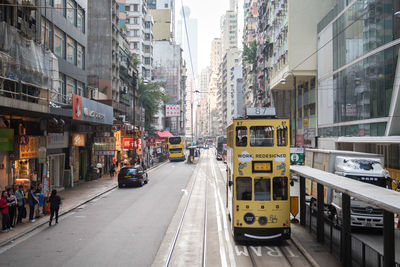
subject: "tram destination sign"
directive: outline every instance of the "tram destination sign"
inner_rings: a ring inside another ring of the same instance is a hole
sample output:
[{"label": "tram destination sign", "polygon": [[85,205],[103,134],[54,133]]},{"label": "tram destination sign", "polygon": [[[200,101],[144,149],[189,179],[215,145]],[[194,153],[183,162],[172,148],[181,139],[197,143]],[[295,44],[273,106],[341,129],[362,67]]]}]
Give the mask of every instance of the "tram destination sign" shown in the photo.
[{"label": "tram destination sign", "polygon": [[276,114],[275,108],[265,107],[248,107],[246,110],[246,115],[249,116],[275,116]]}]

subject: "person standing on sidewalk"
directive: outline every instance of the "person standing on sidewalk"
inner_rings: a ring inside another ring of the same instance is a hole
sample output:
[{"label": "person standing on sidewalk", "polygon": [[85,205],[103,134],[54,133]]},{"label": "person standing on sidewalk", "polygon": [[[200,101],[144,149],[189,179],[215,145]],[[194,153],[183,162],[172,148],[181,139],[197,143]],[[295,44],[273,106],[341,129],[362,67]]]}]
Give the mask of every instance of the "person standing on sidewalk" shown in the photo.
[{"label": "person standing on sidewalk", "polygon": [[101,162],[98,162],[96,166],[98,170],[99,174],[99,178],[103,177],[102,176],[102,166]]},{"label": "person standing on sidewalk", "polygon": [[53,189],[51,193],[51,195],[49,199],[50,205],[50,209],[51,213],[49,222],[49,226],[51,226],[53,217],[54,217],[55,214],[55,221],[57,225],[58,223],[58,218],[59,208],[61,203],[61,199],[57,194],[57,190]]},{"label": "person standing on sidewalk", "polygon": [[15,227],[16,208],[16,199],[14,189],[10,188],[7,188],[7,200],[9,204],[9,213],[10,227]]},{"label": "person standing on sidewalk", "polygon": [[20,185],[15,193],[16,198],[17,202],[18,212],[17,220],[17,224],[20,223],[22,223],[22,219],[24,216],[24,212],[26,217],[25,202],[25,195],[23,191],[23,187],[24,186]]},{"label": "person standing on sidewalk", "polygon": [[34,187],[32,185],[28,194],[28,198],[29,212],[29,220],[31,223],[35,222],[35,219],[33,218],[35,209],[35,206],[38,202],[38,200],[35,195],[33,189],[34,191]]},{"label": "person standing on sidewalk", "polygon": [[110,172],[109,170],[110,173],[110,177],[113,178],[114,176],[115,171],[115,167],[114,163],[113,163],[110,168]]},{"label": "person standing on sidewalk", "polygon": [[8,215],[9,209],[9,204],[7,198],[7,193],[6,191],[2,191],[0,202],[0,208],[2,216],[2,232],[4,233],[9,231],[7,230],[12,230],[12,228],[10,226],[9,213]]}]

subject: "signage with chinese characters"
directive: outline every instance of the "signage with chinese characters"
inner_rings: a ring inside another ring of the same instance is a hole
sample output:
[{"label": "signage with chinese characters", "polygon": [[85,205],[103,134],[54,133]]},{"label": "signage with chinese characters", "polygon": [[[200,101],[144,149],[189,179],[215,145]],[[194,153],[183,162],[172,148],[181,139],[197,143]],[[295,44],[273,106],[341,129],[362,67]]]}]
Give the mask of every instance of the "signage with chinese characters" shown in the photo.
[{"label": "signage with chinese characters", "polygon": [[83,134],[73,134],[72,137],[72,145],[74,146],[78,146],[80,147],[85,146],[85,135]]},{"label": "signage with chinese characters", "polygon": [[20,137],[19,135],[18,142],[20,145],[27,145],[29,142],[29,136],[25,135],[21,135]]},{"label": "signage with chinese characters", "polygon": [[115,151],[116,149],[116,138],[114,137],[95,137],[94,140],[94,147],[95,151]]},{"label": "signage with chinese characters", "polygon": [[134,149],[134,139],[132,138],[123,138],[123,149],[126,150]]},{"label": "signage with chinese characters", "polygon": [[65,133],[48,133],[46,145],[48,150],[49,149],[66,148],[68,147],[68,136],[69,138],[68,132],[63,132]]},{"label": "signage with chinese characters", "polygon": [[39,137],[35,137],[31,136],[28,139],[28,143],[24,145],[25,144],[20,144],[20,159],[25,159],[34,158],[38,157],[39,139]]},{"label": "signage with chinese characters", "polygon": [[82,97],[78,95],[73,94],[72,96],[73,108],[73,119],[76,120],[82,120],[82,114],[83,116],[82,109]]},{"label": "signage with chinese characters", "polygon": [[180,106],[178,105],[167,105],[165,106],[166,110],[166,117],[179,117],[180,115]]},{"label": "signage with chinese characters", "polygon": [[120,151],[121,151],[121,131],[116,131],[115,133],[114,131],[115,145],[115,150]]}]

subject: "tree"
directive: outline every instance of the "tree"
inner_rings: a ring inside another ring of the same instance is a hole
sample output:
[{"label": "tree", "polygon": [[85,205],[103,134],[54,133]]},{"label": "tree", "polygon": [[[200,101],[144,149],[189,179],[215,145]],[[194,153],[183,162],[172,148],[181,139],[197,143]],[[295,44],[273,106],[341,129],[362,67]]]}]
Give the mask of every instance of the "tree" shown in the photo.
[{"label": "tree", "polygon": [[255,66],[257,61],[257,47],[256,42],[254,39],[249,45],[249,47],[245,42],[243,45],[243,60],[249,64]]},{"label": "tree", "polygon": [[152,120],[153,122],[154,117],[162,106],[164,102],[168,101],[168,97],[162,89],[167,86],[161,82],[145,82],[140,78],[138,85],[138,99],[139,103],[145,110],[145,129],[149,134],[153,134],[155,131],[154,127],[151,126]]}]

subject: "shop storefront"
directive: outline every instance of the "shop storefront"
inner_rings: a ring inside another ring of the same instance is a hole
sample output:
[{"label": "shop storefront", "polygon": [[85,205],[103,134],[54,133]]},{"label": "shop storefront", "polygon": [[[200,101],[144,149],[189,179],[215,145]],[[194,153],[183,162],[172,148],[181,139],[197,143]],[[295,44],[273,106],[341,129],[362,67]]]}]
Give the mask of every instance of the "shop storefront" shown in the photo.
[{"label": "shop storefront", "polygon": [[65,168],[66,150],[69,146],[69,132],[65,132],[61,133],[48,133],[46,139],[47,159],[48,167],[48,176],[49,178],[48,183],[48,188],[53,189],[61,190],[70,185],[69,179],[65,179]]}]

